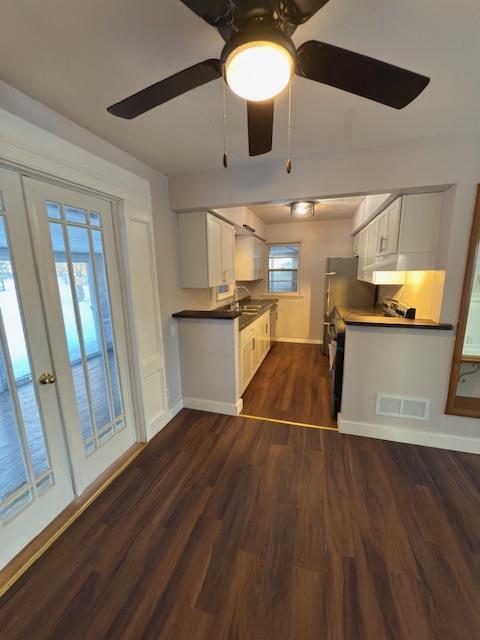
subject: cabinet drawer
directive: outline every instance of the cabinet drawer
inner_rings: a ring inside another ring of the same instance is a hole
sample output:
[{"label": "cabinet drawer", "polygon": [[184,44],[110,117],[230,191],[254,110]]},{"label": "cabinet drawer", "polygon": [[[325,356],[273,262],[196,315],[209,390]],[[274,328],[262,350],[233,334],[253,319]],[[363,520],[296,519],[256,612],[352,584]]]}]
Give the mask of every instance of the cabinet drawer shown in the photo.
[{"label": "cabinet drawer", "polygon": [[253,338],[257,331],[257,326],[256,321],[255,321],[241,331],[241,344],[242,346],[248,342]]}]

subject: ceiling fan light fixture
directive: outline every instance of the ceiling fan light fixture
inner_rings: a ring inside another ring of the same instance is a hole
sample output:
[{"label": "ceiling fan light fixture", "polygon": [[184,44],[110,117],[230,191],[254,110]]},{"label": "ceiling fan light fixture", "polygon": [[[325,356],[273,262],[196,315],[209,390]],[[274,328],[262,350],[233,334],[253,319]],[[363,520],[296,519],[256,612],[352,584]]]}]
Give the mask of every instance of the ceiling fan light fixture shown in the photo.
[{"label": "ceiling fan light fixture", "polygon": [[259,40],[246,43],[235,48],[228,56],[225,62],[225,74],[226,80],[231,90],[243,99],[256,102],[268,100],[279,94],[287,86],[294,71],[294,60],[288,49],[280,44],[270,41],[263,41]]},{"label": "ceiling fan light fixture", "polygon": [[290,206],[290,213],[291,217],[313,217],[315,213],[315,201],[299,201],[297,202],[292,202]]}]

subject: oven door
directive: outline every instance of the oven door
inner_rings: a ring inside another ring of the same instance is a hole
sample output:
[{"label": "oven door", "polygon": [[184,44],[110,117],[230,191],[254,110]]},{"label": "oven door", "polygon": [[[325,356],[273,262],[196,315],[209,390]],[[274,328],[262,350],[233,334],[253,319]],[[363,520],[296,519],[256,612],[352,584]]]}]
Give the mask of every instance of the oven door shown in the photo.
[{"label": "oven door", "polygon": [[337,349],[337,334],[334,323],[329,324],[327,329],[328,337],[328,349],[329,365],[329,369],[332,371],[335,365],[335,361]]},{"label": "oven door", "polygon": [[330,371],[331,391],[331,415],[332,419],[336,420],[338,412],[340,411],[343,380],[344,349],[345,337],[345,333],[339,333],[335,331],[335,349],[334,356]]}]

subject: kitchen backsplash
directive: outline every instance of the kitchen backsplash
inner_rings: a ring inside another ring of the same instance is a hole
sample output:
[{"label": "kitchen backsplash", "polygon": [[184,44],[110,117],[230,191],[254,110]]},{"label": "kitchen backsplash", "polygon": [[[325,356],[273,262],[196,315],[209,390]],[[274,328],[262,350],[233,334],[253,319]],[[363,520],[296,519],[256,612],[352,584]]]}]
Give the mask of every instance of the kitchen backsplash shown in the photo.
[{"label": "kitchen backsplash", "polygon": [[404,285],[380,285],[378,299],[380,302],[386,297],[397,298],[402,304],[416,308],[417,312],[416,317],[420,319],[430,319],[435,321],[439,321],[443,296],[443,292],[445,276],[445,271],[408,271],[406,274],[406,281]]}]

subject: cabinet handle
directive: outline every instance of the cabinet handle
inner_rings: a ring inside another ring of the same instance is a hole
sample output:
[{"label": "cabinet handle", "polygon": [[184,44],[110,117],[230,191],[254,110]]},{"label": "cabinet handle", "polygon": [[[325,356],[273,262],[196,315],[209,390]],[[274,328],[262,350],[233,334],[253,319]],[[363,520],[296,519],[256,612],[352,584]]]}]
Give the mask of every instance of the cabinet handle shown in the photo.
[{"label": "cabinet handle", "polygon": [[255,348],[255,338],[253,338],[252,341],[252,349],[254,352]]}]

